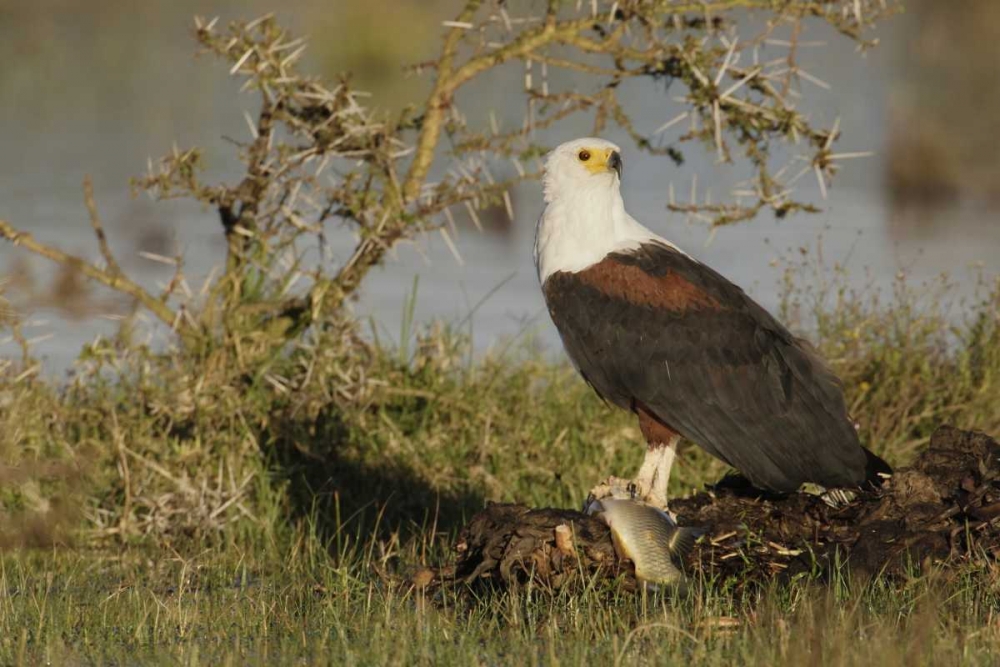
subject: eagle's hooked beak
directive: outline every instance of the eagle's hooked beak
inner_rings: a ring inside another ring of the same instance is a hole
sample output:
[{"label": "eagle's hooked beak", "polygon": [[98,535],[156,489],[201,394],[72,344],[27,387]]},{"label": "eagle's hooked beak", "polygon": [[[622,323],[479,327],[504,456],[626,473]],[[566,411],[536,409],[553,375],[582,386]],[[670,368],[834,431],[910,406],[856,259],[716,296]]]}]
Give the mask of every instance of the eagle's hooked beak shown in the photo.
[{"label": "eagle's hooked beak", "polygon": [[620,181],[622,173],[623,165],[621,157],[618,151],[612,151],[607,161],[607,169],[615,171]]}]

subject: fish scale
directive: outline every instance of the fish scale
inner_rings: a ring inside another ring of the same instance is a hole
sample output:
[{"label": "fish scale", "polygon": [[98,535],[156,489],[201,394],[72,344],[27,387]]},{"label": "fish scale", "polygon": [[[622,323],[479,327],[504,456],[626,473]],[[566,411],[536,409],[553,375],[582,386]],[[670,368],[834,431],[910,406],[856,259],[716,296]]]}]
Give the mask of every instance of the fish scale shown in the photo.
[{"label": "fish scale", "polygon": [[616,550],[621,558],[627,558],[633,562],[637,579],[649,588],[657,588],[662,585],[684,590],[686,578],[673,561],[688,552],[696,540],[704,531],[696,528],[680,527],[662,510],[635,500],[607,498],[594,502],[588,509],[588,513],[599,517],[609,526]]}]

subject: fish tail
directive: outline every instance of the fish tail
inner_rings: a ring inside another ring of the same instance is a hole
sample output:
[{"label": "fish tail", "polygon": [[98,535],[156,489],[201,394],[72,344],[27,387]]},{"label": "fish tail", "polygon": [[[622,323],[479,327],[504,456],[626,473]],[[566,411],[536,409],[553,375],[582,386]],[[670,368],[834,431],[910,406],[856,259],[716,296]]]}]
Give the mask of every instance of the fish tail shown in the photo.
[{"label": "fish tail", "polygon": [[677,527],[670,539],[668,546],[670,552],[673,556],[682,558],[690,552],[698,538],[707,532],[704,529],[695,527]]}]

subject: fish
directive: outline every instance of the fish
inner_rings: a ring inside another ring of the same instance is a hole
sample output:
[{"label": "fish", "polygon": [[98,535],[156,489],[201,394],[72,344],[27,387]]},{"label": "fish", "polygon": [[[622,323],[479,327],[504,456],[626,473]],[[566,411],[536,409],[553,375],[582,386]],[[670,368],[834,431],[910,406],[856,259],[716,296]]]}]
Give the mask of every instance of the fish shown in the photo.
[{"label": "fish", "polygon": [[684,575],[673,560],[688,553],[696,541],[705,531],[699,528],[681,527],[664,511],[636,500],[608,498],[592,501],[586,512],[601,519],[609,526],[616,551],[621,558],[627,558],[633,562],[637,579],[648,590],[657,590],[661,587],[668,587],[683,593],[687,589]]}]

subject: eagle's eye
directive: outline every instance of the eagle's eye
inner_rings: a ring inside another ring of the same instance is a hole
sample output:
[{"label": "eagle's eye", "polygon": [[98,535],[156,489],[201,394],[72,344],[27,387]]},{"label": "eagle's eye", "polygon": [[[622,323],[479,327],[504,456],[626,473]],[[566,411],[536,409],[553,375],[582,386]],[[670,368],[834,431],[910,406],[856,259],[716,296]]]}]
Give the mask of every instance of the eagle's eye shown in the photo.
[{"label": "eagle's eye", "polygon": [[591,156],[590,152],[586,150],[581,150],[578,155],[579,160],[585,162],[589,160]]}]

